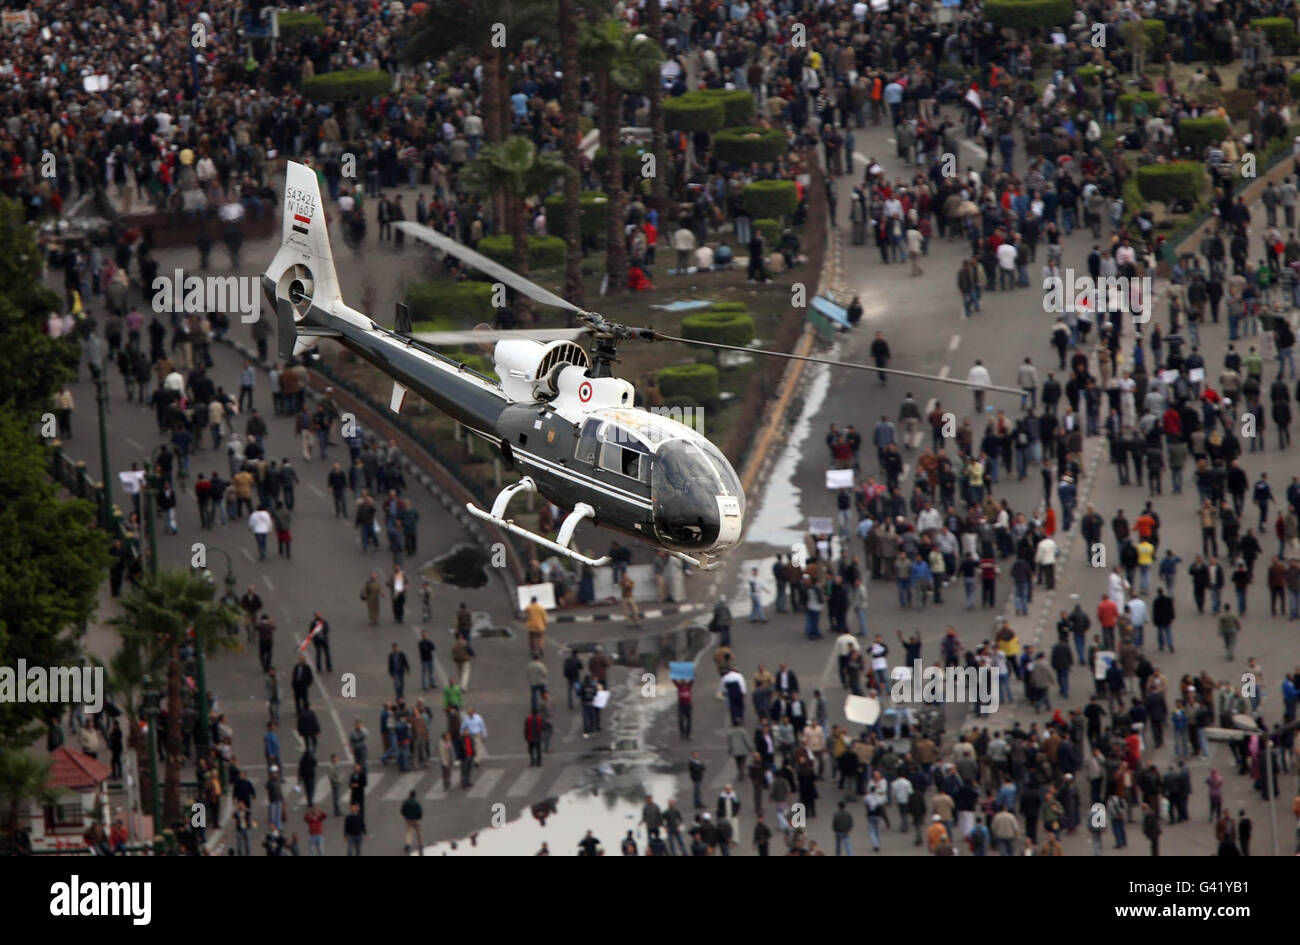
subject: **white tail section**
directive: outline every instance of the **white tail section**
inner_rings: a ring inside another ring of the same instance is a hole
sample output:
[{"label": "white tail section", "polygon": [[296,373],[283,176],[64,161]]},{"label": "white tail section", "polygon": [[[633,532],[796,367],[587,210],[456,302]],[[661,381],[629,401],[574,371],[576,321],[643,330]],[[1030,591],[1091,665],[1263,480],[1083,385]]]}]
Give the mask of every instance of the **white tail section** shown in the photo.
[{"label": "white tail section", "polygon": [[311,298],[318,306],[328,311],[341,296],[329,241],[325,210],[315,170],[303,164],[290,161],[287,165],[282,228],[282,247],[268,272],[277,282],[285,271],[296,264],[308,268],[311,278]]}]

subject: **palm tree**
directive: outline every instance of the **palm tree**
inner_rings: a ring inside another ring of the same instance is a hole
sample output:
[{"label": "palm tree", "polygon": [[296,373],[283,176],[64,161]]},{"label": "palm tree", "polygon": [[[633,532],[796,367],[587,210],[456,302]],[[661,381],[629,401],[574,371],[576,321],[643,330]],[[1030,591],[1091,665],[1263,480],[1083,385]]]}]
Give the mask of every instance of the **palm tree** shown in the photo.
[{"label": "palm tree", "polygon": [[106,683],[108,689],[124,712],[127,722],[127,744],[135,753],[137,768],[134,774],[140,787],[139,795],[143,804],[147,798],[151,801],[155,786],[151,780],[151,772],[147,763],[147,744],[140,723],[142,717],[144,681],[146,677],[159,678],[166,670],[166,660],[160,658],[156,664],[149,664],[147,652],[135,636],[123,640],[122,645],[110,659],[106,669]]},{"label": "palm tree", "polygon": [[[528,234],[527,201],[529,197],[545,193],[558,178],[577,173],[565,164],[560,154],[539,151],[530,139],[513,135],[503,144],[485,146],[474,161],[467,165],[460,178],[469,192],[484,195],[499,193],[506,197],[508,205],[508,228],[513,244],[513,269],[521,275],[528,275]],[[518,305],[521,323],[530,323],[530,309],[521,297]]]},{"label": "palm tree", "polygon": [[614,294],[624,291],[626,281],[627,257],[624,235],[627,195],[623,185],[622,149],[619,131],[622,121],[622,107],[625,94],[642,90],[650,73],[657,71],[662,59],[662,52],[644,36],[629,34],[618,20],[609,19],[583,27],[580,42],[581,57],[596,74],[599,98],[600,141],[606,155],[605,188],[610,208],[609,231],[606,250],[606,265],[609,293]]},{"label": "palm tree", "polygon": [[[134,587],[120,599],[122,614],[110,621],[117,628],[125,646],[138,648],[141,667],[166,665],[167,677],[166,707],[167,721],[163,751],[165,767],[163,802],[163,818],[170,823],[180,816],[179,792],[183,750],[182,729],[183,714],[181,645],[193,631],[205,644],[207,652],[238,646],[238,641],[228,633],[239,624],[239,616],[231,607],[215,602],[215,587],[209,577],[195,571],[170,570],[160,572],[157,580]],[[124,657],[123,672],[134,671],[133,657]]]},{"label": "palm tree", "polygon": [[[578,47],[578,11],[574,0],[557,0],[556,21],[559,38],[562,79],[562,108],[563,116],[562,149],[565,164],[571,169],[579,166],[580,125],[579,121],[581,80]],[[577,174],[568,174],[564,181],[565,224],[563,236],[566,242],[566,255],[564,296],[575,305],[585,308],[585,292],[582,275],[580,182]],[[568,324],[573,325],[573,314],[569,312]]]},{"label": "palm tree", "polygon": [[54,802],[64,789],[47,787],[52,761],[48,759],[39,759],[20,751],[12,749],[0,752],[0,799],[8,803],[4,821],[6,838],[0,848],[15,848],[20,827],[20,810],[25,802],[31,801],[43,806]]},{"label": "palm tree", "polygon": [[[666,168],[664,161],[666,146],[664,121],[662,107],[663,85],[661,68],[656,67],[648,78],[649,115],[651,127],[651,152],[654,156],[656,175],[652,178],[649,205],[659,213],[662,219],[666,206],[666,175],[660,172]],[[646,32],[654,49],[662,50],[661,6],[656,2],[649,2],[645,4]]]}]

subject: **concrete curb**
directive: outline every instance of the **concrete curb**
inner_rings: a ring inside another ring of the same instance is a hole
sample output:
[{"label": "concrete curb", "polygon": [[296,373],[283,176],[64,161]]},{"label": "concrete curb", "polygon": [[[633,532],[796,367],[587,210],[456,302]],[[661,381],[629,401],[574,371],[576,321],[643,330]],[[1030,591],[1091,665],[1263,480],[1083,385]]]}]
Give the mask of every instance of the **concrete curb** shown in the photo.
[{"label": "concrete curb", "polygon": [[[599,613],[595,614],[562,614],[551,617],[552,622],[557,624],[566,623],[621,622],[627,621],[626,615],[619,613]],[[684,604],[639,611],[643,620],[654,619],[665,616],[697,612],[705,609],[705,603],[684,603]]]}]

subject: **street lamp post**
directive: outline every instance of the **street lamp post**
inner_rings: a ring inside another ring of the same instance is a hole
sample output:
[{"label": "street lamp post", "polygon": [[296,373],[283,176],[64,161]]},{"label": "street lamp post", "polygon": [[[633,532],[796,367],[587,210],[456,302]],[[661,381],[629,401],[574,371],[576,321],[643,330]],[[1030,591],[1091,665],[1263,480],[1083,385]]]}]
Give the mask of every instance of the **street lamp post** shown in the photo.
[{"label": "street lamp post", "polygon": [[[197,680],[199,707],[198,731],[196,735],[197,755],[202,758],[206,753],[210,744],[210,722],[208,696],[206,686],[206,664],[205,643],[201,625],[195,625],[196,647]],[[208,545],[207,551],[220,553],[225,559],[227,566],[224,582],[226,587],[226,592],[220,604],[235,598],[234,591],[237,581],[233,571],[233,563],[229,554],[219,548]],[[210,570],[207,578],[211,580]]]},{"label": "street lamp post", "polygon": [[107,383],[100,340],[98,334],[91,334],[87,340],[86,346],[87,358],[95,385],[100,439],[102,484],[101,491],[101,506],[102,526],[106,531],[110,528],[112,521],[111,475],[107,428]]},{"label": "street lamp post", "polygon": [[147,721],[153,827],[155,836],[161,832],[161,797],[159,788],[156,728],[159,711],[160,693],[154,688],[151,678],[146,675],[142,680],[143,704],[142,713]]}]

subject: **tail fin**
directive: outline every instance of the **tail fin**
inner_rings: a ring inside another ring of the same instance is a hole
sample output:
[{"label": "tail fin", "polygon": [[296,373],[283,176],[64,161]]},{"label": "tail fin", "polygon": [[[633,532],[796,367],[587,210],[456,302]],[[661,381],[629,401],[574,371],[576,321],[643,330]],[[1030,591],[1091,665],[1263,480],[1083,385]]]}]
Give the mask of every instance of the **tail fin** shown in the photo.
[{"label": "tail fin", "polygon": [[281,247],[263,275],[263,285],[277,313],[280,355],[287,360],[315,342],[308,338],[332,335],[327,326],[333,306],[340,300],[339,284],[330,246],[324,205],[315,171],[303,164],[289,161],[286,172]]}]

